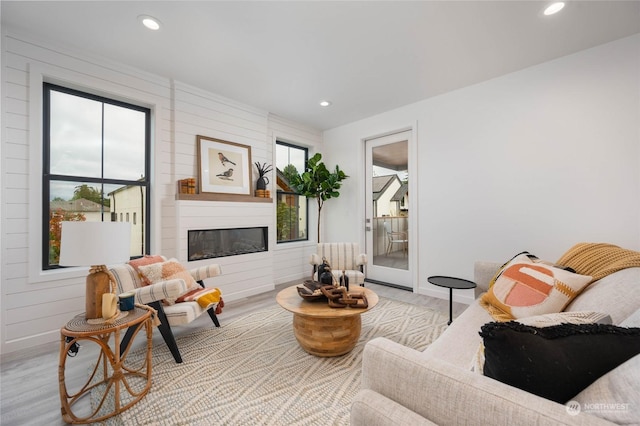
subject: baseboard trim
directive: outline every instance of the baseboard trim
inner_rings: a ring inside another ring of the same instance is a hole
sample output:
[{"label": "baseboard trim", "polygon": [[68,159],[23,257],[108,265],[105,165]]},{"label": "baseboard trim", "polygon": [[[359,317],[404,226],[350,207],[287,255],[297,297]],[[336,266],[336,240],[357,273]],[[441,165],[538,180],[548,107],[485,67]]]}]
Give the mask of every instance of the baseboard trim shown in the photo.
[{"label": "baseboard trim", "polygon": [[[430,286],[432,288],[424,287],[418,287],[418,293],[424,295],[428,296],[442,299],[449,300],[449,290],[445,288]],[[475,294],[473,289],[467,290],[453,289],[453,301],[458,303],[462,303],[468,305],[472,303],[475,299]]]},{"label": "baseboard trim", "polygon": [[409,287],[399,285],[399,284],[392,283],[376,280],[365,278],[365,287],[367,282],[369,282],[373,284],[382,285],[394,288],[411,292],[413,292],[413,289]]}]

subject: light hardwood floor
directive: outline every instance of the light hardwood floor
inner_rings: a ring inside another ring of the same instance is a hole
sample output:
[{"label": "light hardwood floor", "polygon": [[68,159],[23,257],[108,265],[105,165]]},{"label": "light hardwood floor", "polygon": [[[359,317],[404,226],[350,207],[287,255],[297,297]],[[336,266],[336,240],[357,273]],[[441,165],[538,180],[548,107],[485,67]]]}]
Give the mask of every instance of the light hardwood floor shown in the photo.
[{"label": "light hardwood floor", "polygon": [[[61,415],[58,382],[59,343],[52,344],[19,353],[10,354],[3,357],[0,364],[0,425],[64,425]],[[279,290],[295,283],[277,285],[276,290],[244,299],[226,303],[223,313],[218,317],[223,327],[225,322],[249,312],[276,305],[275,296]],[[365,284],[381,297],[393,299],[430,308],[448,316],[449,312],[448,300],[438,299],[415,294],[411,292],[375,284]],[[94,348],[81,348],[77,357],[67,359],[66,378],[70,383],[74,383],[73,378],[77,377],[78,381],[87,377],[89,367],[98,354]],[[175,336],[188,333],[195,328],[214,327],[208,315],[202,315],[190,325],[173,328]],[[467,308],[467,304],[453,303],[454,318]],[[154,346],[165,345],[158,331],[154,331]],[[142,332],[133,344],[139,345],[145,342]]]}]

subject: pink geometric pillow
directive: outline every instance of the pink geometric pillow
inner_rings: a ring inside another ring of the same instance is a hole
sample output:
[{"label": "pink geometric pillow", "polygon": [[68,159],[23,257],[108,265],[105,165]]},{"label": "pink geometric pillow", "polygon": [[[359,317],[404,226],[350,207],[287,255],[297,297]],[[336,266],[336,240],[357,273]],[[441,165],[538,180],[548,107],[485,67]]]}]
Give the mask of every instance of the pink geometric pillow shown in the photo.
[{"label": "pink geometric pillow", "polygon": [[514,258],[502,268],[489,290],[481,299],[481,303],[497,321],[506,321],[538,315],[560,312],[593,280],[591,276],[580,275],[542,262],[525,254],[520,254]]}]

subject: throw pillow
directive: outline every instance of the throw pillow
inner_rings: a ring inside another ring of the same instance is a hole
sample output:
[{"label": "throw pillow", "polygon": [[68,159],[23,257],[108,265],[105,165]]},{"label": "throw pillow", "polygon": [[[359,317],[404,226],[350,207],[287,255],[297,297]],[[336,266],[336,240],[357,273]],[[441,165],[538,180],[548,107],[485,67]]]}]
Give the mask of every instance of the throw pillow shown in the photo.
[{"label": "throw pillow", "polygon": [[505,321],[550,313],[561,312],[569,302],[575,298],[593,279],[589,276],[579,275],[567,270],[550,265],[527,253],[523,253],[516,256],[499,271],[487,293],[482,296],[480,303],[496,320]]},{"label": "throw pillow", "polygon": [[[535,327],[547,327],[566,323],[577,324],[588,324],[592,323],[611,324],[612,320],[610,315],[604,313],[588,311],[578,311],[574,312],[564,312],[540,315],[516,320],[518,323]],[[471,367],[471,371],[482,375],[485,361],[484,352],[484,346],[482,341],[472,361]]]},{"label": "throw pillow", "polygon": [[627,328],[603,324],[564,324],[542,328],[528,326],[512,321],[504,323],[492,322],[482,326],[480,335],[483,339],[485,350],[484,375],[537,395],[559,403],[565,403],[603,375],[629,359],[640,353],[640,328]]},{"label": "throw pillow", "polygon": [[[187,293],[195,289],[201,288],[196,282],[189,272],[175,259],[171,259],[161,263],[155,263],[148,265],[144,265],[139,267],[142,274],[152,283],[174,279],[183,279],[187,285],[187,290],[183,294]],[[170,305],[175,303],[177,298],[168,298],[164,301]],[[183,295],[182,294],[178,296],[178,298]]]},{"label": "throw pillow", "polygon": [[535,327],[547,327],[566,323],[577,324],[590,324],[594,323],[605,324],[611,324],[612,322],[611,316],[605,313],[588,311],[567,311],[563,312],[540,315],[515,320],[519,323]]},{"label": "throw pillow", "polygon": [[130,260],[128,263],[131,267],[132,266],[137,273],[144,287],[151,284],[151,283],[141,272],[139,268],[143,266],[151,264],[164,262],[166,260],[162,256],[158,255],[145,255],[139,258]]}]

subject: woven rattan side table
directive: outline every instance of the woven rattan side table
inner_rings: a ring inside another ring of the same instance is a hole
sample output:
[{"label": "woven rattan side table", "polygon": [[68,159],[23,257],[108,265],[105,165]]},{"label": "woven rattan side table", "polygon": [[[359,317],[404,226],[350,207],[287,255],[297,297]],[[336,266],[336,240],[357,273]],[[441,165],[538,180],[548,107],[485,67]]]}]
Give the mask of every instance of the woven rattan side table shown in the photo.
[{"label": "woven rattan side table", "polygon": [[[152,326],[151,311],[137,306],[134,310],[125,312],[112,324],[102,324],[90,323],[85,318],[84,313],[76,316],[61,329],[60,357],[58,374],[62,417],[66,423],[81,424],[102,421],[126,410],[142,399],[148,392],[151,386]],[[85,384],[76,391],[69,393],[65,372],[67,359],[74,360],[67,355],[76,343],[83,345],[94,343],[99,347],[98,357]],[[146,329],[146,356],[144,360],[137,362],[135,366],[127,364],[126,359],[133,340],[142,327]],[[87,415],[75,414],[71,408],[85,396],[90,396],[91,401],[97,401],[86,411]],[[122,340],[120,333],[126,330]]]}]

